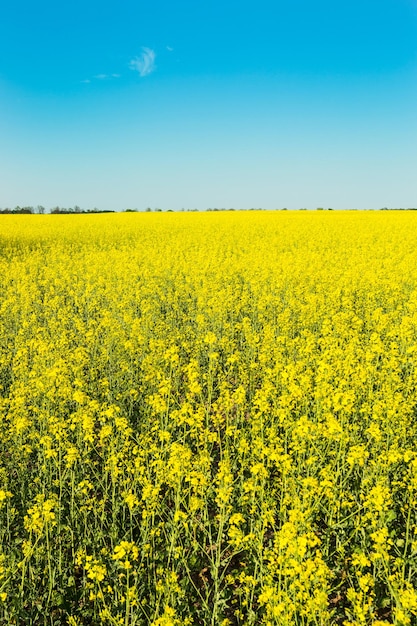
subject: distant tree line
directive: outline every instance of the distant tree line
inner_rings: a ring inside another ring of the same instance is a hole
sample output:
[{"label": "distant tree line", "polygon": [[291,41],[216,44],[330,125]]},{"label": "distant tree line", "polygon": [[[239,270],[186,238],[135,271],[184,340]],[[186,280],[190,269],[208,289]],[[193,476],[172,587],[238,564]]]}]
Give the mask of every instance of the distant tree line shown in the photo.
[{"label": "distant tree line", "polygon": [[[54,214],[75,214],[108,213],[114,213],[114,210],[101,210],[97,208],[89,209],[82,209],[78,206],[71,207],[67,208],[57,206],[50,209],[49,213]],[[45,214],[46,210],[44,206],[38,205],[37,207],[31,206],[25,206],[23,207],[17,206],[14,208],[8,208],[0,209],[0,214]]]},{"label": "distant tree line", "polygon": [[[49,210],[49,214],[87,214],[110,213],[115,213],[115,210],[102,210],[97,208],[89,209],[81,209],[77,204],[76,206],[67,208],[56,206]],[[14,208],[0,208],[0,214],[44,214],[47,212],[44,206],[40,205],[36,206],[17,206]],[[417,208],[394,208],[382,207],[380,211],[417,211]],[[225,211],[235,211],[235,208],[208,208],[204,210],[210,212]],[[148,212],[162,212],[161,208],[153,208],[148,207],[143,211]],[[136,208],[128,208],[123,211],[128,213],[140,211]],[[181,211],[194,212],[199,212],[196,208],[190,208],[186,209],[182,208]],[[326,209],[322,207],[317,207],[316,211],[332,211],[332,208]],[[262,208],[250,208],[249,211],[262,211]],[[173,212],[173,209],[166,209],[166,212]],[[288,211],[285,207],[277,210]],[[306,211],[306,208],[300,208],[299,211]],[[355,209],[349,209],[354,211]]]},{"label": "distant tree line", "polygon": [[13,209],[10,208],[0,209],[0,213],[3,214],[29,214],[34,213],[34,211],[33,207],[20,207],[18,206]]},{"label": "distant tree line", "polygon": [[97,208],[89,209],[85,210],[80,208],[78,205],[73,208],[64,208],[57,206],[50,210],[50,214],[75,214],[108,213],[114,213],[114,210],[101,210]]}]

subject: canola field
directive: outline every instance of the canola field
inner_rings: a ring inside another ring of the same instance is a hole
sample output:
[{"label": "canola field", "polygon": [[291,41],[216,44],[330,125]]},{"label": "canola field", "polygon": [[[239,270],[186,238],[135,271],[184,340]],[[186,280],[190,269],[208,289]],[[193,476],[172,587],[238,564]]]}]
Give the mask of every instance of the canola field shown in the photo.
[{"label": "canola field", "polygon": [[52,216],[2,216],[0,222],[0,625],[210,626],[352,626],[417,624],[417,213],[405,212],[229,212]]}]

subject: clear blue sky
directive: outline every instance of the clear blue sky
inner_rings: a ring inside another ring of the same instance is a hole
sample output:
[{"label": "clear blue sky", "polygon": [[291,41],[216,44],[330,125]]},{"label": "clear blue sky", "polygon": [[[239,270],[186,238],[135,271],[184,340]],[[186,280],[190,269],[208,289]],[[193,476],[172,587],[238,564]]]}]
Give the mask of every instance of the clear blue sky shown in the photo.
[{"label": "clear blue sky", "polygon": [[74,0],[70,2],[17,0],[2,4],[0,26],[0,207],[20,205],[75,206],[122,210],[126,208],[252,208],[368,208],[417,206],[417,0],[202,0],[101,2],[94,0]]}]

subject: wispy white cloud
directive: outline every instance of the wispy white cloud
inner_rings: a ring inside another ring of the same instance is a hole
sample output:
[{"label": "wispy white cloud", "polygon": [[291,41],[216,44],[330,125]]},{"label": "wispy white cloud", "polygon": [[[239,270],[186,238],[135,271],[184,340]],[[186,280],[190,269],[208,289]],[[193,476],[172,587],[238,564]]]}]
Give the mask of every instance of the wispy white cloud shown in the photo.
[{"label": "wispy white cloud", "polygon": [[[102,73],[94,76],[93,79],[101,81],[105,80],[109,80],[113,79],[120,78],[120,74],[114,73],[110,74],[106,74]],[[81,83],[85,83],[87,84],[92,82],[92,79],[85,79],[81,81]]]},{"label": "wispy white cloud", "polygon": [[130,69],[138,72],[141,77],[144,77],[152,73],[155,69],[155,52],[151,49],[143,46],[141,55],[131,60],[129,64]]},{"label": "wispy white cloud", "polygon": [[170,46],[166,46],[167,51],[171,52],[174,51],[174,50],[175,49]]}]

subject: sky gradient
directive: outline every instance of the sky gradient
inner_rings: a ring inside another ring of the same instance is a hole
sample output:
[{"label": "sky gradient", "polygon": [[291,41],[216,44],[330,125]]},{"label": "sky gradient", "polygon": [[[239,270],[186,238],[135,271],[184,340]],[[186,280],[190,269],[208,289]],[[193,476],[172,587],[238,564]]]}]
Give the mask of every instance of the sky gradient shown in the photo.
[{"label": "sky gradient", "polygon": [[70,3],[20,0],[3,6],[0,26],[0,207],[34,205],[124,210],[128,208],[194,209],[221,208],[346,208],[417,207],[417,0],[314,0],[234,1],[196,0],[108,3],[74,0]]}]

